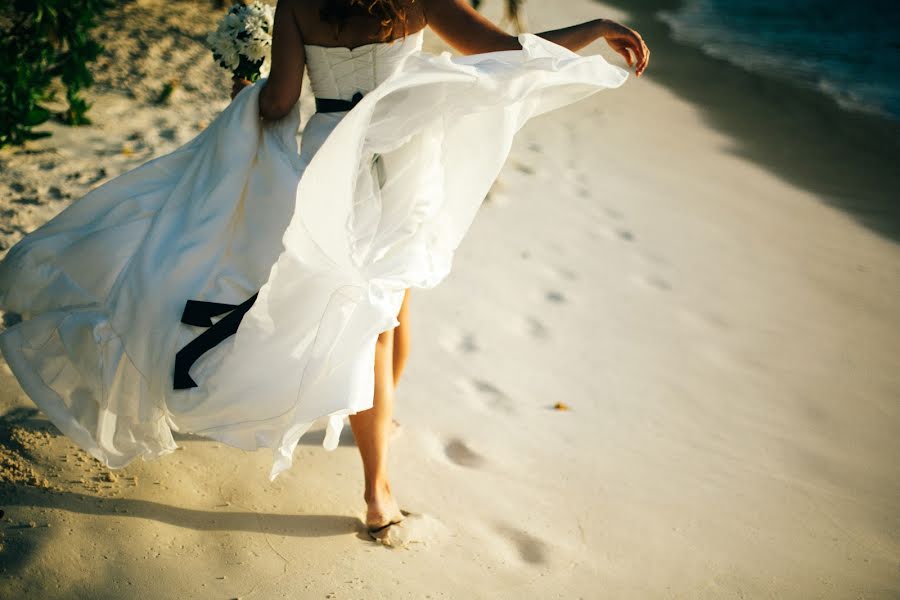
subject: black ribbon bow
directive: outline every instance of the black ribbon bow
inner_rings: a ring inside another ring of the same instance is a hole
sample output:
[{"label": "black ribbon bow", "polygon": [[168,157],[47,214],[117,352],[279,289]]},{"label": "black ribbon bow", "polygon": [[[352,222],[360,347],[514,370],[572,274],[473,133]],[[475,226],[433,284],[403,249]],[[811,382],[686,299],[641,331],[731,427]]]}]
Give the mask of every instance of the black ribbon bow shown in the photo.
[{"label": "black ribbon bow", "polygon": [[[192,300],[187,300],[181,319],[182,323],[202,327],[207,327],[208,329],[176,353],[174,373],[174,389],[187,389],[199,386],[190,376],[189,371],[192,365],[205,353],[236,332],[244,315],[254,303],[258,294],[254,295],[239,305]],[[319,98],[315,99],[317,112],[343,112],[351,110],[363,99],[362,92],[356,92],[350,100]],[[213,325],[211,317],[229,313]]]},{"label": "black ribbon bow", "polygon": [[[254,303],[259,293],[238,305],[192,300],[187,300],[181,319],[182,323],[202,327],[208,327],[208,329],[176,353],[174,373],[174,389],[185,389],[199,387],[189,374],[190,368],[199,357],[219,343],[235,333],[244,315]],[[214,324],[211,317],[229,313]]]},{"label": "black ribbon bow", "polygon": [[337,112],[342,112],[351,110],[363,99],[363,94],[358,91],[352,96],[351,100],[334,99],[324,98],[316,98],[316,112],[322,113]]}]

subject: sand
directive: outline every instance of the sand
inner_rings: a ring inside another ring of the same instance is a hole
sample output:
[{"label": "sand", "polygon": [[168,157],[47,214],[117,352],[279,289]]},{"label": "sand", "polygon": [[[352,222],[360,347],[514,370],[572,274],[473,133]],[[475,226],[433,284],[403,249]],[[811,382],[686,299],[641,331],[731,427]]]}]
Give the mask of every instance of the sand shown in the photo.
[{"label": "sand", "polygon": [[[321,430],[302,438],[293,469],[269,484],[270,452],[248,453],[184,434],[174,455],[109,472],[58,433],[26,398],[5,364],[0,362],[0,598],[897,598],[900,594],[900,260],[890,128],[853,116],[854,135],[835,125],[839,112],[802,94],[778,97],[794,112],[780,113],[757,79],[670,42],[648,16],[651,2],[635,3],[633,13],[583,0],[555,3],[528,2],[530,29],[548,29],[599,15],[640,25],[655,56],[645,77],[530,122],[518,137],[506,167],[461,247],[448,280],[432,291],[412,291],[412,354],[396,397],[401,432],[391,444],[393,488],[410,517],[381,544],[364,534],[361,470],[349,427],[335,452],[323,451]],[[91,126],[75,130],[51,125],[54,137],[0,153],[0,252],[96,184],[186,142],[227,103],[227,79],[199,44],[216,16],[201,2],[143,0],[115,10],[104,27],[112,56],[99,70]],[[175,71],[181,80],[169,104],[156,104],[158,92]],[[584,50],[614,58],[601,42]]]}]

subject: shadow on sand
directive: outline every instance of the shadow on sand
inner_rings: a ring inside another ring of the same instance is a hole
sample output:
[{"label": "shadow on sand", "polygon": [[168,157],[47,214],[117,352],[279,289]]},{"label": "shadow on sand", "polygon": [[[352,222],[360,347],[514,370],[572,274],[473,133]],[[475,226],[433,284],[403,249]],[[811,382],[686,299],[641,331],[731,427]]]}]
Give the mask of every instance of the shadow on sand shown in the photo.
[{"label": "shadow on sand", "polygon": [[[218,531],[260,533],[303,538],[314,538],[366,533],[364,525],[358,518],[344,515],[291,514],[239,511],[224,507],[220,510],[203,510],[187,508],[141,499],[104,497],[72,491],[48,489],[0,479],[0,508],[6,513],[0,521],[0,529],[7,531],[32,527],[15,520],[16,507],[31,509],[49,509],[96,517],[145,519],[198,531]],[[14,427],[32,431],[58,431],[35,408],[17,407],[0,416],[0,445],[4,450],[32,459],[29,449],[21,447],[13,438],[11,432]],[[0,571],[7,574],[16,572],[40,552],[43,536],[17,536],[6,538],[0,553]],[[181,440],[206,440],[197,436],[179,435]],[[38,524],[37,532],[43,527]]]},{"label": "shadow on sand", "polygon": [[100,517],[131,518],[147,519],[198,531],[226,531],[270,534],[293,537],[315,538],[342,535],[365,529],[360,520],[354,517],[339,515],[277,514],[260,512],[214,511],[191,509],[145,500],[122,498],[105,498],[69,491],[54,491],[10,484],[3,482],[0,486],[0,495],[4,508],[20,506],[53,509]]}]

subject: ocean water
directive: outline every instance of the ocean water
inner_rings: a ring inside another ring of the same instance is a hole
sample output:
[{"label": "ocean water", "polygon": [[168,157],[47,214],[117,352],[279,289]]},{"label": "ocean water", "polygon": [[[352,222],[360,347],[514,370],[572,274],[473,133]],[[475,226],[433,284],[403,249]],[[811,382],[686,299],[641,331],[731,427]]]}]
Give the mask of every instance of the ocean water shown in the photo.
[{"label": "ocean water", "polygon": [[697,46],[710,55],[726,60],[753,72],[788,79],[800,85],[814,88],[832,97],[844,108],[880,114],[894,120],[900,120],[900,0],[705,0],[686,0],[680,9],[658,14],[670,26],[677,40]]}]

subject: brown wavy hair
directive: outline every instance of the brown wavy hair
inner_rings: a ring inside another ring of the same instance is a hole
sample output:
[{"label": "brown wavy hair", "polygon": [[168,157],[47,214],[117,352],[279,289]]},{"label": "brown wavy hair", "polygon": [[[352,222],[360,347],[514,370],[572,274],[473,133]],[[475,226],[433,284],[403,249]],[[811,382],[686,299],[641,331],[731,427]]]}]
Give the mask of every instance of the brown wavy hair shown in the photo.
[{"label": "brown wavy hair", "polygon": [[[345,25],[347,20],[352,16],[368,16],[378,18],[380,25],[380,31],[375,37],[376,41],[386,41],[406,35],[408,31],[407,24],[407,12],[400,0],[327,0],[320,11],[320,17],[326,22],[333,25],[336,37]],[[402,31],[401,35],[396,35],[398,31]]]}]

